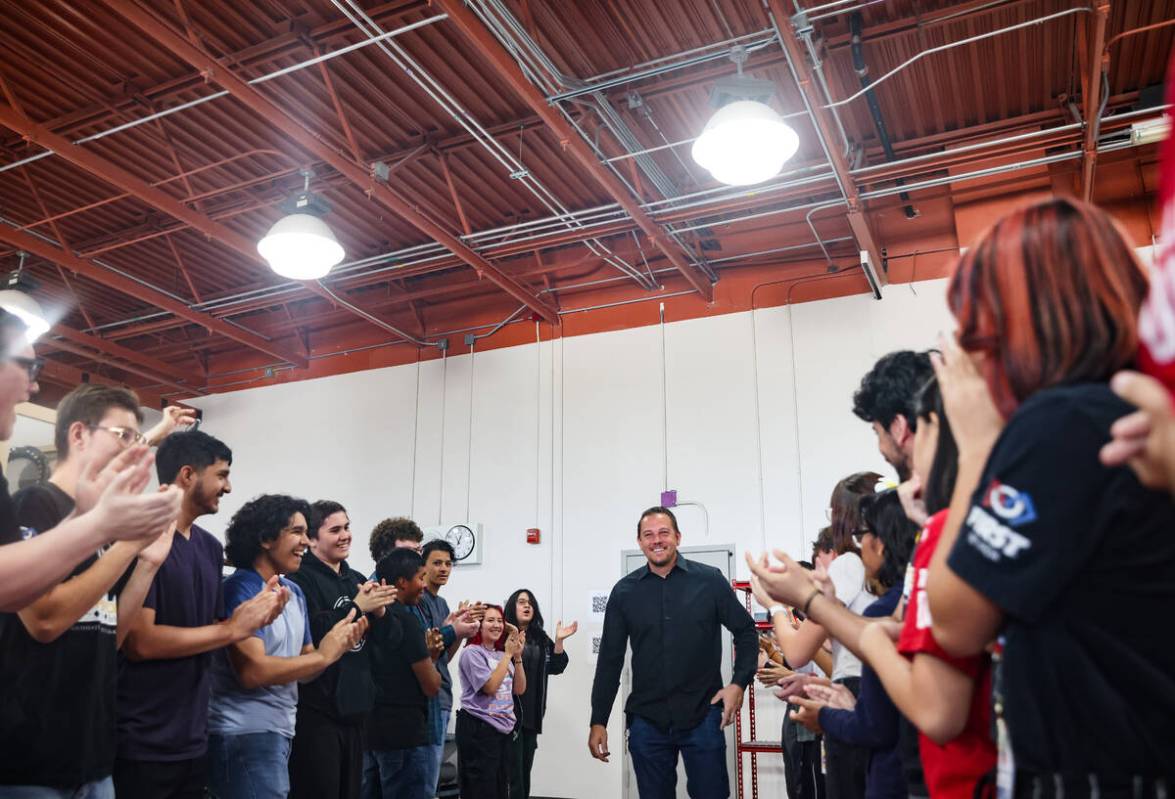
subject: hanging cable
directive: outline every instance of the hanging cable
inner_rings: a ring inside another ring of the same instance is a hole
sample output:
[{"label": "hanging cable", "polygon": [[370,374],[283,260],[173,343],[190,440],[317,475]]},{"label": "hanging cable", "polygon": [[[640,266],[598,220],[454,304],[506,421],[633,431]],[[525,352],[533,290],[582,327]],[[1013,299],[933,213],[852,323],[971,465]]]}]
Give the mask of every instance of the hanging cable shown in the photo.
[{"label": "hanging cable", "polygon": [[442,352],[442,375],[441,382],[442,396],[440,436],[439,478],[438,495],[437,525],[442,524],[444,482],[445,434],[447,395],[447,346]]},{"label": "hanging cable", "polygon": [[470,341],[469,386],[468,428],[467,443],[467,464],[466,499],[464,520],[468,521],[470,517],[471,478],[472,470],[472,447],[474,404],[475,341]]}]

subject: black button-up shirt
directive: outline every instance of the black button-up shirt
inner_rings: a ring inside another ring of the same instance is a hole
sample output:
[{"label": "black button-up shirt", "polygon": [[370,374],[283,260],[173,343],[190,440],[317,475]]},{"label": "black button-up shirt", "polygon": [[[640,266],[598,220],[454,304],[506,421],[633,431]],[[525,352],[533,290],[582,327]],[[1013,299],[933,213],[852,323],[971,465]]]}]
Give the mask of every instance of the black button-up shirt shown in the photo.
[{"label": "black button-up shirt", "polygon": [[753,679],[757,666],[758,642],[753,620],[719,570],[678,556],[676,564],[664,579],[651,572],[647,565],[622,578],[613,589],[607,605],[592,694],[591,724],[606,725],[618,688],[628,640],[632,645],[632,687],[625,713],[639,715],[663,730],[692,728],[703,720],[715,693],[723,687],[720,666],[723,655],[719,624],[727,628],[734,637],[736,653],[732,682],[745,688]]}]

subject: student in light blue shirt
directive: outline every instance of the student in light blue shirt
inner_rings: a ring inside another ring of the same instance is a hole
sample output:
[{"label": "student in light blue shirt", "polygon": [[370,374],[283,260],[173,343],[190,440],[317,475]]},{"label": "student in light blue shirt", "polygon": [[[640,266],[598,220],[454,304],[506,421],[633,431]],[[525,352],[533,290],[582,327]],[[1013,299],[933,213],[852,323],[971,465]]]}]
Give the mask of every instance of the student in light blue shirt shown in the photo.
[{"label": "student in light blue shirt", "polygon": [[296,572],[309,545],[306,519],[311,514],[307,502],[284,495],[261,495],[243,506],[233,517],[226,532],[225,554],[237,571],[224,581],[225,613],[265,588],[283,592],[287,598],[278,615],[256,634],[219,652],[213,667],[209,722],[210,791],[218,799],[284,799],[289,792],[288,759],[294,734],[299,681],[310,681],[352,648],[366,633],[366,619],[355,621],[353,612],[343,619],[314,647],[312,642],[305,599],[299,587],[281,575]]}]

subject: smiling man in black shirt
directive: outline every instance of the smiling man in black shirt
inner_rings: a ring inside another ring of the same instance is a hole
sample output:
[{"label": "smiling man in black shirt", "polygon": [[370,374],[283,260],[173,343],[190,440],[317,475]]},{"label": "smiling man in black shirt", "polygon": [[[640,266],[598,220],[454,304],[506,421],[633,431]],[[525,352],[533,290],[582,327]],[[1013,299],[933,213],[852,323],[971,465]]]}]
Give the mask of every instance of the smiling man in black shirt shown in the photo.
[{"label": "smiling man in black shirt", "polygon": [[[753,620],[735,596],[725,577],[715,568],[683,558],[677,550],[681,537],[674,514],[665,507],[652,507],[643,513],[638,524],[638,542],[649,563],[618,581],[608,600],[591,701],[592,709],[589,748],[594,758],[607,762],[609,756],[606,726],[618,687],[627,642],[631,639],[633,687],[626,706],[630,752],[641,798],[675,796],[677,758],[680,753],[685,766],[689,796],[699,799],[723,799],[729,795],[723,728],[732,722],[740,709],[745,688],[753,679],[757,664],[757,638]],[[720,624],[734,635],[736,658],[732,682],[723,688],[720,669],[722,654]]]}]

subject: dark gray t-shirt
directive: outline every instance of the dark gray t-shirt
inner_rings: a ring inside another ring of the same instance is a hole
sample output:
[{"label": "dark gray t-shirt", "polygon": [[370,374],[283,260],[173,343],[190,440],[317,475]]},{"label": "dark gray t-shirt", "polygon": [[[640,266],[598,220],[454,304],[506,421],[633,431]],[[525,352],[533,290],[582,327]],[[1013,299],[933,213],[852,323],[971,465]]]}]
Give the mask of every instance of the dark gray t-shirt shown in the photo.
[{"label": "dark gray t-shirt", "polygon": [[[440,629],[444,621],[450,614],[450,610],[445,599],[437,595],[433,595],[429,590],[425,590],[421,595],[417,608],[424,616],[428,627]],[[438,695],[443,710],[447,712],[453,707],[452,681],[449,669],[449,657],[446,651],[436,662],[437,669],[440,673],[442,682],[440,691]]]}]

